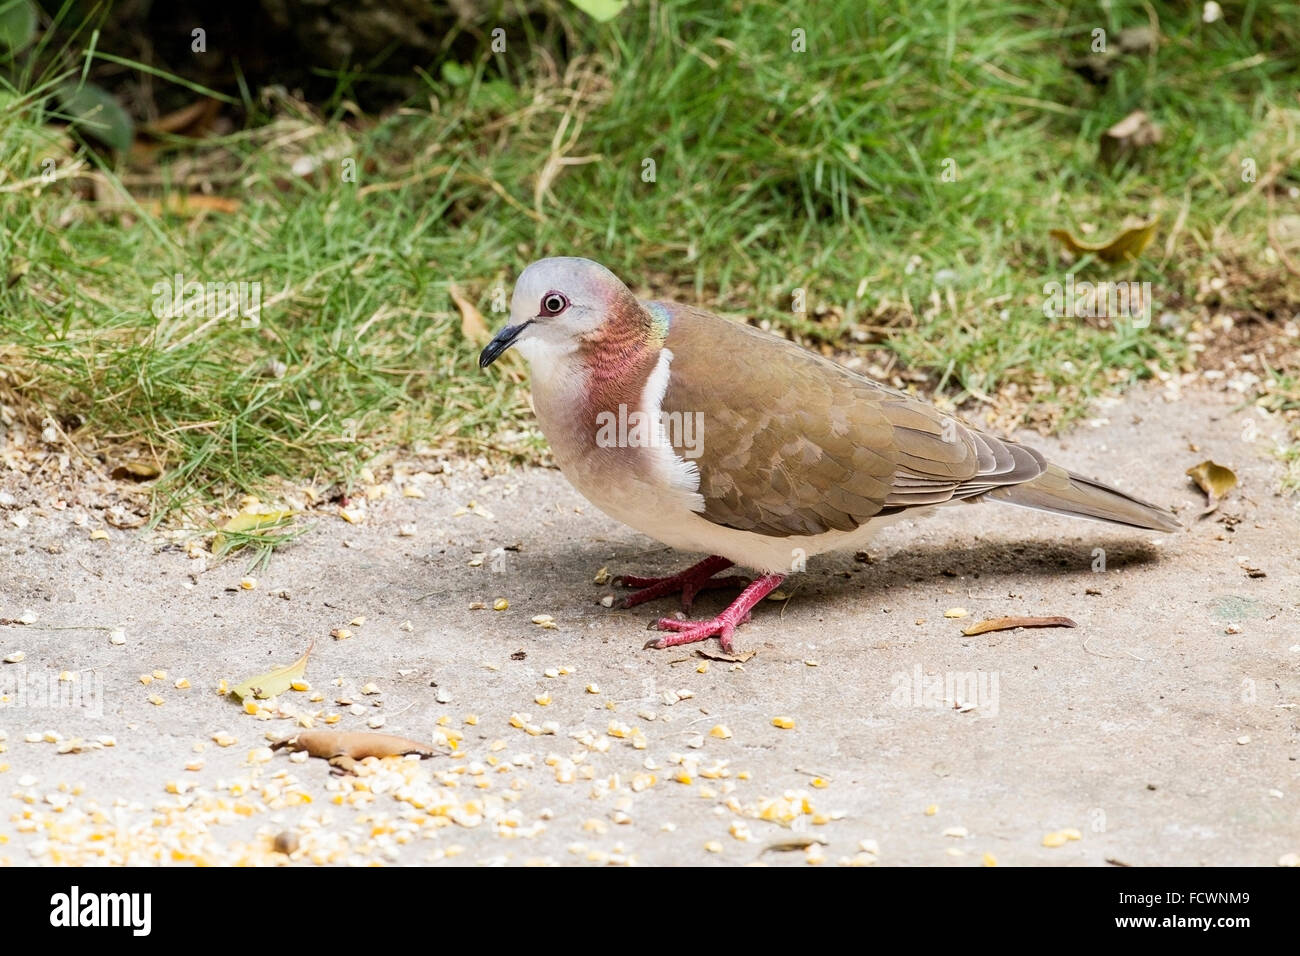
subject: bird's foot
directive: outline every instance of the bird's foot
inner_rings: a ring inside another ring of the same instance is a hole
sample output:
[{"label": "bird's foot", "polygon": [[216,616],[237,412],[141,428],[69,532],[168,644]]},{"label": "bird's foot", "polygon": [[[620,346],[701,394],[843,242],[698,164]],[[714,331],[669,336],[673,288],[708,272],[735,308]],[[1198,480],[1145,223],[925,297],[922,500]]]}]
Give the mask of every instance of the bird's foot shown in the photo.
[{"label": "bird's foot", "polygon": [[752,582],[730,606],[711,620],[679,620],[672,618],[662,618],[655,625],[659,630],[675,632],[670,635],[647,642],[645,647],[660,649],[702,641],[717,635],[724,652],[732,653],[732,641],[736,627],[748,620],[754,606],[780,585],[785,576],[781,574],[766,574]]},{"label": "bird's foot", "polygon": [[619,607],[629,608],[663,596],[679,593],[683,609],[689,611],[697,595],[702,591],[730,587],[743,587],[748,583],[746,579],[734,576],[717,579],[712,576],[732,566],[732,562],[719,556],[712,556],[679,573],[665,577],[642,577],[624,575],[613,578],[614,585],[638,589],[620,602]]}]

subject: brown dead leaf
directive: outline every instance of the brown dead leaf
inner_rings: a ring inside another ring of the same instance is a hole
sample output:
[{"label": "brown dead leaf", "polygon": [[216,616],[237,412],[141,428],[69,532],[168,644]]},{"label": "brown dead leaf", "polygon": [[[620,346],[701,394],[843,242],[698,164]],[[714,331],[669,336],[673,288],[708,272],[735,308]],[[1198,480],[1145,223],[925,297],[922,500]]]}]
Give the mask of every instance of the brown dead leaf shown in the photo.
[{"label": "brown dead leaf", "polygon": [[1126,229],[1109,242],[1099,243],[1085,243],[1074,238],[1069,231],[1062,229],[1050,229],[1050,234],[1077,255],[1092,254],[1107,262],[1118,262],[1136,259],[1150,243],[1154,237],[1159,217],[1153,217],[1140,225]]},{"label": "brown dead leaf", "polygon": [[219,112],[221,105],[217,99],[205,98],[160,117],[152,123],[145,125],[141,131],[153,135],[166,134],[196,137],[203,135]]},{"label": "brown dead leaf", "polygon": [[448,292],[461,314],[461,332],[466,339],[477,346],[484,346],[491,340],[492,335],[481,313],[475,305],[463,295],[455,283],[448,282]]},{"label": "brown dead leaf", "polygon": [[138,461],[131,461],[118,466],[111,471],[111,477],[116,480],[128,480],[138,482],[143,482],[155,479],[161,474],[161,470],[154,464]]},{"label": "brown dead leaf", "polygon": [[695,653],[698,657],[710,660],[722,662],[741,663],[747,662],[757,654],[757,650],[751,650],[743,652],[731,654],[723,652],[717,652],[700,649],[696,649]]},{"label": "brown dead leaf", "polygon": [[432,746],[394,735],[369,732],[327,731],[305,731],[282,739],[271,745],[272,750],[287,749],[291,751],[305,751],[311,756],[329,761],[336,769],[351,773],[355,762],[370,757],[377,758],[418,754],[422,759],[440,755]]},{"label": "brown dead leaf", "polygon": [[1070,618],[1060,616],[1050,617],[1020,617],[1012,616],[984,620],[963,629],[962,634],[966,636],[973,636],[985,633],[1020,628],[1063,627],[1073,628],[1078,625]]},{"label": "brown dead leaf", "polygon": [[1136,110],[1109,128],[1102,134],[1100,142],[1100,159],[1109,166],[1143,149],[1159,143],[1162,138],[1162,130],[1143,110]]},{"label": "brown dead leaf", "polygon": [[158,216],[165,214],[190,217],[209,212],[213,212],[230,214],[240,210],[241,204],[239,200],[224,197],[201,194],[171,194],[161,199],[142,200],[139,207],[152,216]]}]

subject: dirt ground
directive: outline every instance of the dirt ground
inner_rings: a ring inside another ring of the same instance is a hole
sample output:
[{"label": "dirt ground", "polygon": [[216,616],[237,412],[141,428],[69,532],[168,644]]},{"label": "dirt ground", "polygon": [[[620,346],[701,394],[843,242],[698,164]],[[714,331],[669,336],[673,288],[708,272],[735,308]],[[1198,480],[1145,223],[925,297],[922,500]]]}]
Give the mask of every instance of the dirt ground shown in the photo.
[{"label": "dirt ground", "polygon": [[[0,655],[0,714],[0,862],[292,862],[991,865],[1274,865],[1300,854],[1300,509],[1277,493],[1276,423],[1221,391],[1153,387],[1104,404],[1096,418],[1059,441],[1024,436],[1063,464],[1176,508],[1189,530],[1163,537],[997,505],[953,508],[884,529],[867,554],[818,559],[738,632],[738,649],[758,652],[743,663],[699,657],[693,649],[643,650],[647,622],[676,608],[669,600],[627,611],[602,607],[598,572],[662,573],[691,561],[599,515],[553,471],[534,469],[490,476],[468,461],[434,474],[409,469],[351,523],[323,514],[244,589],[248,560],[192,556],[172,538],[105,526],[102,514],[26,500],[11,482],[0,522]],[[424,760],[394,758],[340,777],[324,762],[266,749],[306,725],[404,734],[451,753]],[[292,661],[314,642],[303,689],[246,709],[217,689]],[[1197,519],[1205,501],[1183,472],[1208,457],[1235,470],[1241,483],[1216,513]],[[1067,615],[1079,626],[962,636],[971,622],[1007,615]],[[730,595],[703,596],[697,609],[713,614]]]}]

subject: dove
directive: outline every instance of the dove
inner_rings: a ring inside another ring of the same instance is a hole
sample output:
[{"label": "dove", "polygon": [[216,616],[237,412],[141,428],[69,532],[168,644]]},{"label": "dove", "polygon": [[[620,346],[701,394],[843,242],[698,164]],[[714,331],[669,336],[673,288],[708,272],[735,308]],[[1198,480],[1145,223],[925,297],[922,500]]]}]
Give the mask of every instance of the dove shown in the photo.
[{"label": "dove", "polygon": [[[1169,511],[1056,465],[1026,445],[985,433],[912,396],[882,385],[785,339],[682,303],[639,300],[615,274],[590,259],[557,256],[532,263],[520,274],[512,293],[509,321],[480,353],[482,369],[513,347],[529,365],[532,407],[561,472],[580,493],[605,514],[677,550],[709,556],[678,574],[661,577],[620,576],[614,583],[634,590],[621,602],[624,608],[674,594],[688,613],[699,592],[740,586],[740,595],[717,616],[705,619],[659,618],[654,626],[666,634],[646,645],[662,648],[715,638],[730,652],[736,629],[759,603],[816,554],[860,549],[886,522],[953,503],[1002,503],[1155,531],[1172,532],[1182,527]],[[734,565],[753,570],[756,577],[719,576]]]}]

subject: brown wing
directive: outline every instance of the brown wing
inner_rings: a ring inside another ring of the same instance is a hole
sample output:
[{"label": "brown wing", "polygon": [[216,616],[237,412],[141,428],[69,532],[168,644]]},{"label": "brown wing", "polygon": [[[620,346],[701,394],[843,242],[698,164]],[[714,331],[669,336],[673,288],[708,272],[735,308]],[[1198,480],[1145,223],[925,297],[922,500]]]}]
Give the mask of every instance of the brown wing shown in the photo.
[{"label": "brown wing", "polygon": [[667,347],[674,353],[662,410],[687,415],[701,412],[697,463],[707,519],[724,526],[776,536],[811,535],[831,530],[850,531],[877,515],[979,495],[995,488],[1030,480],[1043,472],[1046,461],[1033,450],[980,433],[924,403],[887,388],[778,337],[691,307],[670,303],[654,303],[671,316]]}]

